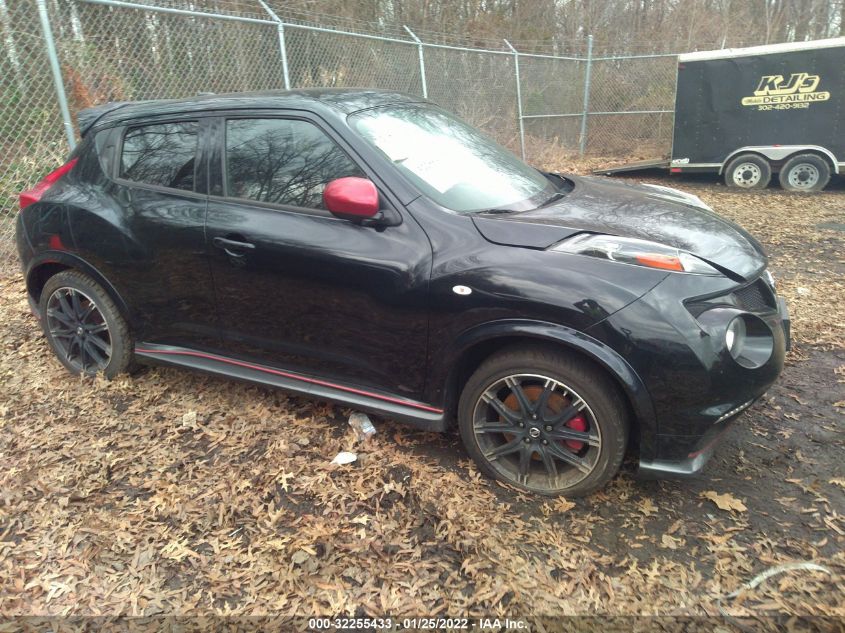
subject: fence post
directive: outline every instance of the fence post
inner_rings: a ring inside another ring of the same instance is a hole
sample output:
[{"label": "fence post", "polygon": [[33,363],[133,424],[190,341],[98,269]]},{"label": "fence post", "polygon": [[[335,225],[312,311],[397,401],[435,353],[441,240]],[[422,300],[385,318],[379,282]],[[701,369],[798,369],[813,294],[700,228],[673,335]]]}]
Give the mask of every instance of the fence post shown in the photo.
[{"label": "fence post", "polygon": [[519,64],[519,53],[511,44],[507,39],[503,40],[514,55],[515,71],[517,106],[518,125],[519,129],[521,154],[523,161],[526,157],[525,148],[524,125],[521,95],[521,86]]},{"label": "fence post", "polygon": [[423,46],[422,42],[411,30],[408,26],[403,25],[404,29],[417,44],[418,50],[419,67],[421,80],[422,92],[423,97],[427,99],[428,97],[427,84],[424,59]]},{"label": "fence post", "polygon": [[590,96],[592,57],[593,39],[593,35],[588,35],[587,42],[587,53],[584,88],[584,102],[581,126],[580,147],[579,155],[584,156],[587,144],[587,134]]},{"label": "fence post", "polygon": [[283,74],[284,86],[286,90],[290,90],[290,81],[285,38],[284,27],[284,23],[279,17],[264,0],[257,0],[268,14],[277,24],[277,28]]},{"label": "fence post", "polygon": [[46,5],[46,0],[37,0],[37,7],[45,43],[46,52],[48,56],[61,114],[69,147],[71,151],[75,148],[75,134],[69,109],[61,71]]},{"label": "fence post", "polygon": [[278,35],[281,55],[281,59],[284,85],[286,90],[290,90],[290,83],[289,72],[286,48],[286,44],[284,28],[284,24],[279,21],[278,28]]}]

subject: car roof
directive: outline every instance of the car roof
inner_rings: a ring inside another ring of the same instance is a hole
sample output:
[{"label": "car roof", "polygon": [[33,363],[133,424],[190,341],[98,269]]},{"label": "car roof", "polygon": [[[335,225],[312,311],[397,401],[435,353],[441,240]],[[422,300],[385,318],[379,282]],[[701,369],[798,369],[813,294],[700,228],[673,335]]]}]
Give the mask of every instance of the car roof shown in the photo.
[{"label": "car roof", "polygon": [[347,114],[361,110],[391,104],[426,102],[424,98],[404,93],[371,89],[337,89],[315,88],[288,91],[276,90],[220,94],[206,93],[187,98],[177,99],[111,102],[81,110],[78,115],[79,129],[83,135],[95,125],[102,125],[144,117],[160,115],[238,109],[271,109],[276,108],[332,111],[336,113]]}]

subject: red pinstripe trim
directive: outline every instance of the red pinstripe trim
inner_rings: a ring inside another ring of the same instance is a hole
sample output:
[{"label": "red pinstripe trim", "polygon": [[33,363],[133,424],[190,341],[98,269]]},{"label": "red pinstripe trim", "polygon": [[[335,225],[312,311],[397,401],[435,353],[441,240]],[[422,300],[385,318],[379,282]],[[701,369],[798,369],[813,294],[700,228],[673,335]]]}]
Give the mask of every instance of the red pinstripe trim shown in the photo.
[{"label": "red pinstripe trim", "polygon": [[310,378],[245,362],[205,353],[187,350],[152,350],[136,347],[135,352],[150,354],[175,355],[191,356],[209,359],[280,376],[308,383],[332,388],[347,392],[374,398],[435,413],[442,414],[444,410],[417,403],[378,394],[317,379]]},{"label": "red pinstripe trim", "polygon": [[720,441],[723,435],[731,428],[729,424],[728,426],[723,429],[709,442],[702,448],[694,452],[688,454],[688,459],[693,459],[711,449]]}]

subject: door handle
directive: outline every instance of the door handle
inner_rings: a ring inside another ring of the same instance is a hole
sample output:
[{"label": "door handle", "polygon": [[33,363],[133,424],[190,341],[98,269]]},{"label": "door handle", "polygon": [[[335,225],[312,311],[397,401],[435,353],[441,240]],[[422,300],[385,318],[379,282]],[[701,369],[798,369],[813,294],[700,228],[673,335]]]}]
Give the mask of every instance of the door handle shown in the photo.
[{"label": "door handle", "polygon": [[212,241],[214,246],[225,251],[227,255],[234,257],[243,257],[246,253],[255,249],[255,245],[251,243],[220,237],[215,237]]}]

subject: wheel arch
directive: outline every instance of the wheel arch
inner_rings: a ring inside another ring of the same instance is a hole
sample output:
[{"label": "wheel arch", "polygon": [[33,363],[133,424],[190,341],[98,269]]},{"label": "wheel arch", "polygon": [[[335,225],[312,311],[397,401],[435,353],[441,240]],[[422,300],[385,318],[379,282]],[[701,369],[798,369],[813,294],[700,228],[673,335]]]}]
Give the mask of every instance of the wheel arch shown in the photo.
[{"label": "wheel arch", "polygon": [[476,326],[459,336],[453,347],[453,357],[446,387],[446,411],[454,416],[462,389],[468,378],[486,358],[507,347],[520,344],[547,344],[566,352],[575,354],[593,363],[613,380],[624,397],[631,416],[631,435],[639,442],[640,452],[650,453],[656,431],[656,417],[651,398],[645,385],[630,365],[612,348],[582,332],[557,324],[519,319],[508,319]]},{"label": "wheel arch", "polygon": [[88,275],[102,287],[113,301],[125,318],[129,321],[130,312],[127,304],[117,290],[96,267],[77,255],[71,253],[59,251],[45,251],[34,258],[29,265],[25,276],[27,291],[33,302],[37,306],[45,284],[54,275],[65,270],[77,270]]},{"label": "wheel arch", "polygon": [[815,145],[787,145],[773,146],[747,146],[733,150],[722,162],[718,174],[723,175],[727,166],[733,159],[741,154],[754,154],[760,156],[769,162],[773,173],[777,172],[783,163],[794,155],[802,153],[810,153],[818,155],[826,159],[833,174],[839,174],[839,166],[836,156],[829,149]]}]

